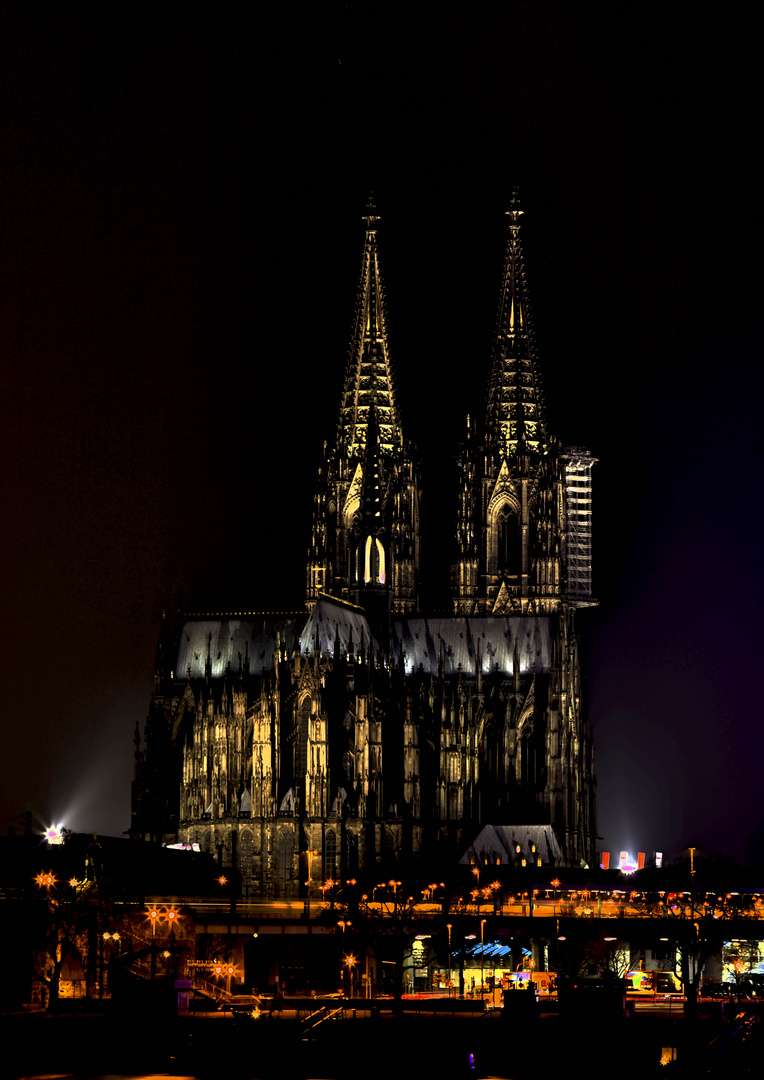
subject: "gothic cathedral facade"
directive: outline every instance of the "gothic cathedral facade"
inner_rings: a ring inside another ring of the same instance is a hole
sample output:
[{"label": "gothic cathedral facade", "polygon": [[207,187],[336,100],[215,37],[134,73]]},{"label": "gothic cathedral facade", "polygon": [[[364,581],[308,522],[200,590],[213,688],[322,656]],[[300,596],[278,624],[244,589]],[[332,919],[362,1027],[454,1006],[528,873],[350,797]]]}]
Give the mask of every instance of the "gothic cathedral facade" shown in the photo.
[{"label": "gothic cathedral facade", "polygon": [[157,655],[155,687],[143,736],[136,725],[131,835],[142,840],[197,845],[239,871],[245,897],[296,897],[329,881],[384,877],[475,857],[486,829],[506,840],[490,861],[531,858],[540,865],[592,865],[596,857],[596,800],[592,740],[585,714],[575,618],[577,609],[591,605],[591,457],[584,449],[562,446],[547,430],[521,243],[521,210],[513,198],[484,418],[478,426],[470,420],[458,460],[450,615],[430,615],[420,609],[420,476],[415,452],[404,439],[389,348],[375,208],[369,205],[358,295],[336,435],[324,449],[314,496],[303,616],[197,615],[180,612],[173,632],[163,623]]}]

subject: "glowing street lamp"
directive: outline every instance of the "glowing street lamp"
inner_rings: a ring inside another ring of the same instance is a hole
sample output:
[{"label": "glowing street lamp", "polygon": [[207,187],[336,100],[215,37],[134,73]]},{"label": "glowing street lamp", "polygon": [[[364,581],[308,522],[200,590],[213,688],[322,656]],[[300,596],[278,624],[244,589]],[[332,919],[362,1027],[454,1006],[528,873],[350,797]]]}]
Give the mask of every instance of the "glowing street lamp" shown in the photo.
[{"label": "glowing street lamp", "polygon": [[46,842],[50,845],[61,845],[63,842],[63,827],[60,823],[56,825],[52,825],[46,829],[44,834]]},{"label": "glowing street lamp", "polygon": [[558,878],[554,878],[550,883],[553,888],[553,907],[556,903],[556,892],[560,885],[560,882]]},{"label": "glowing street lamp", "polygon": [[447,923],[448,937],[448,952],[449,956],[448,973],[448,980],[449,992],[452,985],[452,950],[451,945],[452,923]]},{"label": "glowing street lamp", "polygon": [[346,954],[344,957],[344,974],[349,976],[350,996],[351,998],[353,995],[353,974],[356,962],[356,957],[352,954]]},{"label": "glowing street lamp", "polygon": [[41,872],[36,876],[35,880],[39,888],[44,888],[48,890],[56,885],[56,879],[52,872]]},{"label": "glowing street lamp", "polygon": [[151,907],[146,915],[150,923],[152,936],[151,947],[151,980],[155,979],[156,975],[156,948],[155,937],[157,924],[160,919],[160,914],[156,907]]},{"label": "glowing street lamp", "polygon": [[170,927],[170,935],[172,940],[174,932],[174,927],[181,917],[174,907],[166,908],[161,912],[155,905],[148,908],[146,916],[150,923],[152,935],[152,945],[151,954],[152,958],[151,969],[152,973],[150,977],[155,978],[156,970],[156,943],[155,941],[157,924],[166,919]]},{"label": "glowing street lamp", "polygon": [[231,979],[236,975],[237,967],[229,962],[217,962],[213,968],[213,972],[217,978],[224,978],[226,981],[226,995],[230,998],[230,991]]},{"label": "glowing street lamp", "polygon": [[393,891],[393,914],[396,914],[398,910],[398,890],[403,883],[399,880],[390,879],[387,883],[382,883],[376,888],[383,887],[390,887]]}]

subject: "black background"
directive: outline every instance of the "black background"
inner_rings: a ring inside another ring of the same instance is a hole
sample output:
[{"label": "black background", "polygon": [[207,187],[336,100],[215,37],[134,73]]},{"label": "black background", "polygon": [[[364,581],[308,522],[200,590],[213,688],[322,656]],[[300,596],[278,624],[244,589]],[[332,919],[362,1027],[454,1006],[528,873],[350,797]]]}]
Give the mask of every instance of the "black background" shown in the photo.
[{"label": "black background", "polygon": [[436,598],[453,527],[450,469],[467,413],[482,410],[511,190],[520,186],[529,284],[552,430],[595,454],[594,572],[600,607],[582,617],[590,715],[597,744],[602,847],[678,853],[690,843],[760,863],[764,854],[761,800],[761,424],[758,128],[752,25],[695,8],[550,4],[317,4],[169,5],[15,6],[0,14],[2,131],[0,333],[2,362],[3,740],[0,825],[31,808],[40,826],[55,818],[76,829],[118,834],[128,827],[133,727],[147,712],[160,616],[180,586],[201,609],[268,610],[301,606],[312,486],[323,441],[335,428],[360,263],[365,202],[374,190],[404,430],[425,461],[426,588]]}]

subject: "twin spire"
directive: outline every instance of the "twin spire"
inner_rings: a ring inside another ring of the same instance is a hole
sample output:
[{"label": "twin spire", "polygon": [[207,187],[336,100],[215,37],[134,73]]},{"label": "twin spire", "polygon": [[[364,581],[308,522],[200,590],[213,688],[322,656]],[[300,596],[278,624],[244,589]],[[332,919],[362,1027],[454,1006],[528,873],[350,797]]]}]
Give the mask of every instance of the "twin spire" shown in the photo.
[{"label": "twin spire", "polygon": [[364,218],[366,230],[360,281],[339,420],[339,444],[344,445],[348,458],[359,458],[363,456],[370,432],[376,429],[381,455],[392,458],[402,449],[403,440],[390,361],[384,291],[380,270],[377,241],[377,223],[380,219],[371,197]]},{"label": "twin spire", "polygon": [[515,189],[508,212],[509,230],[487,399],[486,425],[489,442],[504,456],[509,457],[517,453],[519,443],[524,442],[527,450],[544,453],[547,441],[542,391],[534,336],[528,301],[528,292],[520,234],[520,218],[523,214]]},{"label": "twin spire", "polygon": [[[527,451],[546,452],[547,437],[542,388],[528,298],[528,292],[520,234],[520,219],[523,213],[515,189],[507,213],[509,229],[486,407],[486,431],[490,444],[505,457],[515,456],[522,441]],[[344,445],[348,458],[362,458],[370,431],[376,426],[382,457],[392,457],[404,446],[390,360],[384,292],[379,264],[376,226],[380,219],[373,198],[369,199],[364,217],[366,232],[360,280],[339,422],[339,444]],[[370,427],[372,410],[377,423]]]}]

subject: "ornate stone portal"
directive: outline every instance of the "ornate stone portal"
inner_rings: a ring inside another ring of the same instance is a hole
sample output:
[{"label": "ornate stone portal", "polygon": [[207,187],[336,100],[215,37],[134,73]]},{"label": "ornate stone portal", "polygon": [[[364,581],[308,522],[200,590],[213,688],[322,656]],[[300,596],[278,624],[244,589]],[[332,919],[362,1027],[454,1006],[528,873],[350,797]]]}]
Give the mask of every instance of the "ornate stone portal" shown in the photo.
[{"label": "ornate stone portal", "polygon": [[[469,419],[459,459],[451,618],[419,614],[419,477],[415,454],[403,438],[389,351],[374,206],[368,206],[361,280],[336,437],[319,465],[307,566],[306,615],[264,617],[251,614],[208,616],[180,613],[173,633],[163,624],[157,656],[155,687],[143,739],[136,726],[132,834],[139,839],[196,844],[240,871],[244,896],[305,896],[308,877],[316,887],[366,875],[372,883],[412,868],[457,863],[488,824],[530,836],[529,827],[551,826],[556,842],[543,847],[555,864],[592,863],[597,855],[592,741],[584,711],[574,617],[578,608],[591,605],[591,477],[594,460],[585,450],[561,446],[547,431],[520,239],[520,209],[513,198],[485,420],[478,429]],[[535,848],[517,857],[544,861]]]}]

